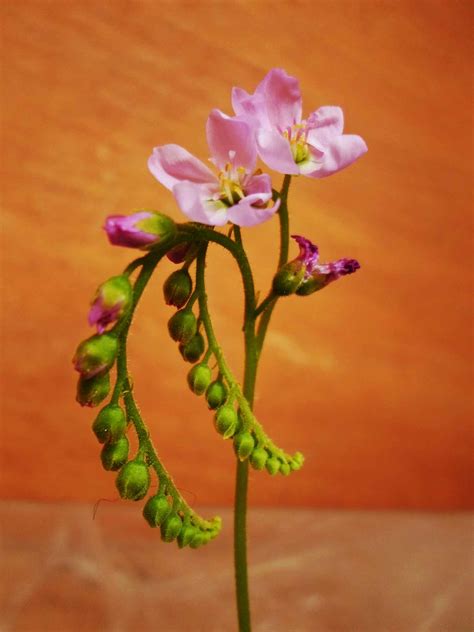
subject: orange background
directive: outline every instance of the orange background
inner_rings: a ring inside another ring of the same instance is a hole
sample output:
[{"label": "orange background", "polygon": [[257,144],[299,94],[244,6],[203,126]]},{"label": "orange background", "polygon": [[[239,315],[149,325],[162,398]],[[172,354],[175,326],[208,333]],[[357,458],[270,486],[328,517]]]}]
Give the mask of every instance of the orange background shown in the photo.
[{"label": "orange background", "polygon": [[[344,107],[347,131],[364,136],[370,152],[351,168],[325,180],[294,179],[290,196],[292,231],[309,236],[320,245],[323,261],[348,256],[361,260],[362,270],[310,298],[281,300],[274,316],[261,366],[256,411],[269,433],[286,450],[302,449],[308,459],[302,471],[286,479],[252,472],[251,503],[347,507],[466,508],[470,503],[470,266],[470,33],[471,2],[265,2],[57,2],[2,1],[3,50],[3,202],[2,493],[5,497],[90,500],[116,497],[112,475],[101,470],[98,446],[90,430],[95,413],[74,403],[76,377],[69,363],[78,341],[91,334],[86,323],[87,305],[98,283],[121,270],[135,253],[109,246],[100,227],[106,215],[151,206],[182,220],[171,195],[147,171],[146,160],[153,145],[178,142],[203,159],[208,157],[203,126],[211,107],[230,112],[230,89],[234,84],[252,90],[268,69],[279,65],[301,80],[305,114],[326,103]],[[163,305],[160,285],[173,266],[167,263],[148,289],[138,313],[131,340],[132,367],[138,398],[162,458],[189,499],[198,503],[227,504],[233,499],[233,450],[216,435],[206,406],[186,389],[186,366],[165,331],[170,309]],[[209,267],[211,304],[216,328],[235,372],[241,361],[241,294],[233,261],[213,247]],[[276,263],[277,220],[243,233],[261,291],[266,292]]]}]

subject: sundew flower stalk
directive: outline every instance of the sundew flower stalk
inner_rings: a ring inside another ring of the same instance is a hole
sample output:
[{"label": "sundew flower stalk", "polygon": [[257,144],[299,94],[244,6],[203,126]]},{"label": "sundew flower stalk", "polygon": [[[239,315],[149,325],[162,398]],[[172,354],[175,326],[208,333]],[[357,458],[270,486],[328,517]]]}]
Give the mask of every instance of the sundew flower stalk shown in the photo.
[{"label": "sundew flower stalk", "polygon": [[[163,282],[163,299],[172,312],[166,327],[188,369],[183,372],[183,382],[209,409],[209,427],[234,447],[229,452],[229,462],[235,459],[236,473],[234,517],[234,558],[238,623],[240,632],[251,631],[250,604],[247,571],[246,527],[248,466],[267,475],[291,475],[302,467],[304,460],[302,453],[290,454],[275,444],[253,411],[257,372],[271,315],[279,299],[289,296],[308,297],[361,267],[355,259],[342,258],[328,263],[319,262],[319,248],[306,236],[292,235],[300,251],[289,262],[290,228],[288,201],[291,178],[299,174],[319,179],[335,173],[352,163],[368,149],[361,137],[343,134],[342,110],[334,106],[322,106],[303,120],[298,80],[275,68],[268,73],[252,95],[237,87],[231,93],[235,117],[212,109],[205,128],[214,171],[179,145],[168,144],[155,147],[148,161],[149,170],[162,185],[171,191],[178,206],[190,221],[178,224],[159,211],[144,210],[107,217],[104,226],[110,244],[143,251],[122,271],[101,284],[92,299],[87,320],[97,331],[79,344],[72,361],[79,374],[77,401],[85,407],[102,406],[91,427],[102,447],[100,457],[105,470],[117,472],[116,487],[121,498],[143,503],[142,515],[151,528],[159,529],[162,542],[176,542],[179,547],[199,548],[218,536],[221,526],[220,517],[203,518],[187,504],[159,456],[137,405],[127,362],[127,340],[135,312],[145,288],[165,256],[179,267]],[[238,380],[216,336],[207,300],[206,271],[210,242],[226,250],[239,268],[242,281],[244,302],[243,323],[236,323],[236,333],[242,329],[245,358],[242,383]],[[259,302],[252,271],[243,243],[241,230],[278,217],[280,231],[278,264],[264,299]],[[259,156],[265,165],[284,175],[279,191],[258,164]],[[128,435],[137,434],[138,447],[132,454]]]}]

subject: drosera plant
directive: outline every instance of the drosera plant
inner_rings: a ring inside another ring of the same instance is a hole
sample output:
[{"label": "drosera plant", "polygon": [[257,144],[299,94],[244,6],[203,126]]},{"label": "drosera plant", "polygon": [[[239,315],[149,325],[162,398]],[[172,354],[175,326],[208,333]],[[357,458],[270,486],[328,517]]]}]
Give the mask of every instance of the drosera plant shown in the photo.
[{"label": "drosera plant", "polygon": [[[345,258],[329,263],[319,263],[319,248],[304,236],[292,235],[300,252],[289,262],[290,236],[288,197],[292,175],[324,178],[348,166],[368,150],[362,137],[343,134],[343,114],[339,107],[325,105],[303,120],[299,82],[281,69],[270,70],[252,95],[237,87],[232,90],[233,117],[212,109],[205,128],[215,173],[186,150],[173,143],[156,147],[148,161],[149,169],[156,179],[172,192],[177,204],[190,221],[179,224],[160,212],[149,210],[107,217],[104,228],[111,244],[143,251],[122,272],[101,284],[92,299],[88,323],[98,331],[79,344],[72,362],[79,373],[77,400],[82,406],[97,407],[108,399],[91,426],[101,446],[101,463],[106,470],[117,472],[116,489],[123,500],[144,501],[143,517],[152,528],[159,528],[163,542],[176,542],[179,547],[199,548],[218,536],[222,524],[219,517],[203,518],[186,503],[159,456],[136,402],[127,362],[127,341],[134,314],[147,285],[164,256],[179,267],[163,281],[164,302],[175,309],[166,326],[184,361],[191,365],[186,374],[187,386],[206,403],[215,430],[232,445],[236,463],[234,519],[234,561],[239,632],[251,631],[247,564],[246,527],[248,467],[271,474],[287,476],[301,468],[305,460],[301,453],[290,454],[275,444],[253,411],[256,377],[271,316],[279,298],[292,295],[306,297],[360,268],[358,261]],[[237,379],[216,336],[208,306],[206,282],[209,243],[226,249],[239,268],[244,294],[243,333],[245,360],[242,383]],[[279,260],[265,298],[258,302],[252,270],[244,247],[241,230],[275,218],[280,222]],[[270,176],[257,167],[259,158],[270,168],[285,175],[280,190],[273,189]],[[131,455],[128,434],[134,430],[139,443],[136,452]],[[155,478],[158,490],[150,491]],[[230,223],[230,229],[216,230]],[[111,372],[116,368],[112,386]]]}]

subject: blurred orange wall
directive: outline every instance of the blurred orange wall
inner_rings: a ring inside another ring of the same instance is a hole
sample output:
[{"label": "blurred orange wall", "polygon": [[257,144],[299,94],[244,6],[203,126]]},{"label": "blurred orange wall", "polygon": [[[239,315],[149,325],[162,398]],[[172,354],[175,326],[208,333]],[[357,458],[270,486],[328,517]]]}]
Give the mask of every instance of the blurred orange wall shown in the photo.
[{"label": "blurred orange wall", "polygon": [[[259,378],[256,412],[276,442],[290,451],[301,449],[308,459],[302,471],[286,479],[252,472],[251,503],[347,507],[465,508],[471,504],[471,319],[470,51],[471,2],[435,1],[190,2],[2,1],[3,236],[2,415],[1,492],[5,497],[90,500],[116,497],[112,474],[101,471],[98,446],[89,428],[95,412],[77,407],[71,359],[76,344],[91,333],[86,324],[87,305],[98,283],[121,270],[135,253],[109,246],[100,227],[106,214],[156,207],[183,221],[171,195],[147,172],[146,161],[152,146],[175,141],[203,159],[207,158],[204,124],[211,107],[230,112],[230,91],[233,84],[252,90],[270,67],[281,66],[301,80],[306,115],[324,103],[344,107],[347,132],[364,136],[370,153],[346,171],[324,180],[294,179],[290,199],[292,231],[314,238],[325,261],[349,255],[362,261],[360,272],[307,299],[290,298],[280,302],[272,323]],[[170,310],[162,304],[161,283],[172,267],[167,263],[146,292],[131,339],[132,367],[138,398],[163,460],[190,501],[215,504],[232,502],[234,465],[231,447],[216,436],[206,406],[186,389],[186,367],[165,332]],[[242,299],[235,266],[225,254],[212,247],[209,266],[211,304],[218,333],[236,373],[240,364]],[[243,233],[262,294],[270,283],[277,257],[277,220]]]}]

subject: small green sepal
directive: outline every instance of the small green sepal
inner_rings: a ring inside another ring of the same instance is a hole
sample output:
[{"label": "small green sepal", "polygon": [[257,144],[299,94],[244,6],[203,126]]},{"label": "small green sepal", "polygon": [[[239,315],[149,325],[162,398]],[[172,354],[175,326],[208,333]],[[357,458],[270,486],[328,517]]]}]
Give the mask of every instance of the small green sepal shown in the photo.
[{"label": "small green sepal", "polygon": [[282,266],[276,274],[273,280],[273,293],[278,296],[286,296],[295,293],[303,281],[305,272],[305,268],[300,261],[292,261]]}]

